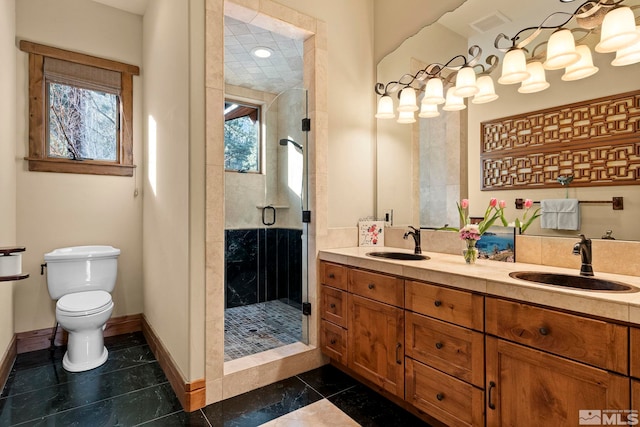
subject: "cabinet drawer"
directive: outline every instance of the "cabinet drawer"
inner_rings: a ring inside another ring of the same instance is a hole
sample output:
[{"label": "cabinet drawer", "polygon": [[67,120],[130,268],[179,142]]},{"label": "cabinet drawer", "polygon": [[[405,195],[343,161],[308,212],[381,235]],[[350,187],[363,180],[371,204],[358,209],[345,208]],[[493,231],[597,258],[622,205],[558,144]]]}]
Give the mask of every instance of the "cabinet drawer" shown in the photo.
[{"label": "cabinet drawer", "polygon": [[343,291],[322,285],[321,288],[321,318],[331,322],[339,326],[347,328],[347,320],[346,316],[347,312],[347,293]]},{"label": "cabinet drawer", "polygon": [[473,384],[481,388],[484,386],[484,334],[413,313],[407,312],[406,317],[406,354],[410,357],[448,374]]},{"label": "cabinet drawer", "polygon": [[460,291],[426,283],[413,281],[406,281],[406,297],[405,308],[412,311],[473,329],[483,331],[483,307],[484,297],[470,292]]},{"label": "cabinet drawer", "polygon": [[344,329],[336,325],[325,320],[321,320],[321,348],[323,353],[342,364],[347,365],[347,331]]},{"label": "cabinet drawer", "polygon": [[402,306],[404,298],[404,280],[396,277],[354,269],[351,269],[348,276],[349,280],[349,291],[355,294],[381,302],[396,306]]},{"label": "cabinet drawer", "polygon": [[407,358],[406,362],[406,378],[407,394],[406,399],[414,406],[445,423],[452,426],[484,426],[484,394],[482,390],[411,359]]},{"label": "cabinet drawer", "polygon": [[320,269],[321,283],[329,286],[344,290],[347,290],[347,276],[348,268],[344,266],[336,264],[325,262],[321,262]]},{"label": "cabinet drawer", "polygon": [[487,333],[512,341],[622,374],[628,375],[628,327],[603,321],[514,302],[491,298],[486,299],[486,325]]}]

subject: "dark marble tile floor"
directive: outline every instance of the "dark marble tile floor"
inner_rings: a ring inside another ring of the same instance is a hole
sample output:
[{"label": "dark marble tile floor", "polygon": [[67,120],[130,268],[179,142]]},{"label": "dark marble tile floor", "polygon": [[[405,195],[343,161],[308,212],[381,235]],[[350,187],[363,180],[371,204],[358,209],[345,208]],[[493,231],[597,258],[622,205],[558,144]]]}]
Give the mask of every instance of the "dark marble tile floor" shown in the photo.
[{"label": "dark marble tile floor", "polygon": [[325,398],[362,426],[426,426],[426,424],[333,367],[328,365],[208,406],[192,413],[183,412],[177,399],[141,333],[136,333],[104,339],[109,352],[109,359],[103,366],[83,373],[67,373],[60,364],[65,350],[59,347],[53,353],[43,350],[19,355],[0,397],[0,426],[193,426],[214,427],[221,426],[254,427]]}]

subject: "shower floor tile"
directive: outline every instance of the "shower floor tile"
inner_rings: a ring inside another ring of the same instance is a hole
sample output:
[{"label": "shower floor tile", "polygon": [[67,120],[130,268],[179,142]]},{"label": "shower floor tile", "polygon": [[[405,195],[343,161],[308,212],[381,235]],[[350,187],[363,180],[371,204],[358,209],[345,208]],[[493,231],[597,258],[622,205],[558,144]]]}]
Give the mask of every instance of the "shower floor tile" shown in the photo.
[{"label": "shower floor tile", "polygon": [[294,343],[300,341],[302,336],[302,311],[279,300],[274,300],[266,302],[225,309],[225,345],[224,349],[225,361],[229,361]]}]

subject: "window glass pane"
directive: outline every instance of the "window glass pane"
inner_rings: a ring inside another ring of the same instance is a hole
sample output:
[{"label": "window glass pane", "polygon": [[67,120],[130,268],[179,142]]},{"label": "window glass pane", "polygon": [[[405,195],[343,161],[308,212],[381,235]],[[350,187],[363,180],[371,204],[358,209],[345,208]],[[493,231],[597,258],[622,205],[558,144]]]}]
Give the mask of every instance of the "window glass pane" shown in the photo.
[{"label": "window glass pane", "polygon": [[[260,137],[259,108],[229,103],[225,103],[225,124],[224,128],[225,138],[225,169],[244,172],[259,172],[260,168],[259,160],[260,158]],[[233,117],[237,114],[241,114],[241,117]],[[236,112],[244,111],[240,113]]]},{"label": "window glass pane", "polygon": [[118,97],[114,94],[67,85],[59,83],[49,82],[48,87],[49,94],[48,156],[78,159],[89,159],[107,161],[117,161],[118,143],[117,137],[118,109]]}]

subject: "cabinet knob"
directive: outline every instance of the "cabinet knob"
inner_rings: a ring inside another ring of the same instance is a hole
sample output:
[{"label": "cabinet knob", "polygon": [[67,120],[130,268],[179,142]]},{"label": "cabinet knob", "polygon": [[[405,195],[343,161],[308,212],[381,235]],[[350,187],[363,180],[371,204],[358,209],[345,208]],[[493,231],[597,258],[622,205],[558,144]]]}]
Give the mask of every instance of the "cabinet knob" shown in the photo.
[{"label": "cabinet knob", "polygon": [[335,274],[333,273],[329,273],[328,276],[330,279],[335,279]]},{"label": "cabinet knob", "polygon": [[549,332],[548,329],[547,329],[543,327],[540,328],[539,329],[539,333],[544,336],[548,335]]},{"label": "cabinet knob", "polygon": [[439,300],[435,300],[434,303],[434,304],[436,307],[440,307],[442,304],[443,303]]},{"label": "cabinet knob", "polygon": [[330,340],[330,344],[335,345],[337,341],[334,337],[333,339]]},{"label": "cabinet knob", "polygon": [[368,285],[368,289],[373,290],[375,287],[374,283],[369,283]]},{"label": "cabinet knob", "polygon": [[335,309],[336,307],[337,306],[333,303],[331,303],[330,306],[331,309]]},{"label": "cabinet knob", "polygon": [[436,396],[436,397],[438,401],[442,401],[444,398],[444,394],[442,393],[438,393]]},{"label": "cabinet knob", "polygon": [[435,347],[438,349],[442,349],[443,345],[441,342],[436,342]]}]

